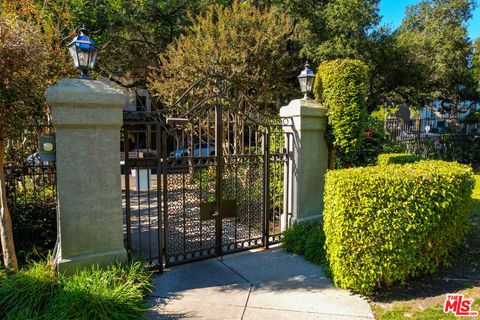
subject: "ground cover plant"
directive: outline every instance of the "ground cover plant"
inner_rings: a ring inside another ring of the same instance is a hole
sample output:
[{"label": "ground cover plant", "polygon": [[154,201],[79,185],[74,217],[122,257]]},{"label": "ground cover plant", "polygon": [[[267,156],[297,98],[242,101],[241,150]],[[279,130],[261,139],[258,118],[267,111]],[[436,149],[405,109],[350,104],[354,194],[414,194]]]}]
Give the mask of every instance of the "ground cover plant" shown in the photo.
[{"label": "ground cover plant", "polygon": [[329,171],[326,176],[325,194],[324,227],[326,238],[327,255],[335,284],[341,287],[351,289],[362,294],[371,295],[379,288],[397,283],[404,283],[411,278],[436,272],[440,266],[448,264],[447,257],[451,250],[463,240],[470,224],[470,198],[474,183],[472,169],[459,164],[440,161],[421,161],[412,164],[369,167]]},{"label": "ground cover plant", "polygon": [[146,310],[145,301],[145,296],[150,288],[149,274],[141,262],[134,262],[128,265],[119,263],[105,269],[94,267],[80,271],[71,276],[57,275],[53,266],[46,262],[33,262],[27,267],[20,270],[17,274],[7,277],[0,278],[0,318],[6,319],[141,319],[142,313]]}]

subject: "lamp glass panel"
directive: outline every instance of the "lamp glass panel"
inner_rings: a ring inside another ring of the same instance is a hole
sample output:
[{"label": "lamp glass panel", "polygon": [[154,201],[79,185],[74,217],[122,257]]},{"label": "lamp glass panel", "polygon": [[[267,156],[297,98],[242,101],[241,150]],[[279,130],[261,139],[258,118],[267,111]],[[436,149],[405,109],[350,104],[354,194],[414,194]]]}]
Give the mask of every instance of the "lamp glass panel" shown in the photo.
[{"label": "lamp glass panel", "polygon": [[315,77],[309,76],[306,79],[306,92],[311,92],[312,90],[314,78]]},{"label": "lamp glass panel", "polygon": [[92,47],[90,54],[91,55],[90,58],[89,66],[87,66],[91,69],[94,69],[95,64],[97,56],[98,51],[97,50],[95,47]]},{"label": "lamp glass panel", "polygon": [[79,63],[77,53],[76,46],[77,45],[73,44],[68,47],[68,49],[70,54],[73,60],[74,64],[74,65],[77,69],[79,67]]},{"label": "lamp glass panel", "polygon": [[299,82],[301,91],[303,93],[308,92],[306,91],[307,89],[307,81],[306,77],[302,76],[300,77],[298,77]]},{"label": "lamp glass panel", "polygon": [[89,64],[88,62],[90,54],[90,50],[82,48],[79,45],[77,48],[78,51],[79,65],[80,68],[87,68]]}]

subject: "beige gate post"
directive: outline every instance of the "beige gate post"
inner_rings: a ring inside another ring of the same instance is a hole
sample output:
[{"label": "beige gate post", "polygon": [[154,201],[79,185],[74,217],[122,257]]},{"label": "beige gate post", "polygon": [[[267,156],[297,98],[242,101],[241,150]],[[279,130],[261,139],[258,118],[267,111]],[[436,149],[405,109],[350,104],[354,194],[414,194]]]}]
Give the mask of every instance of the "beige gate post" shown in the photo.
[{"label": "beige gate post", "polygon": [[46,99],[52,110],[52,121],[56,134],[57,204],[57,217],[58,235],[55,258],[61,272],[73,273],[77,268],[93,265],[107,265],[117,260],[125,260],[127,256],[123,241],[123,228],[121,202],[120,167],[120,129],[123,121],[122,112],[125,102],[124,94],[99,81],[78,79],[62,79],[55,85],[49,87],[46,93]]},{"label": "beige gate post", "polygon": [[[324,178],[328,165],[328,149],[325,137],[325,132],[327,124],[327,110],[319,102],[309,99],[299,99],[290,101],[289,105],[282,107],[279,116],[290,119],[288,125],[283,127],[284,131],[292,135],[290,141],[291,145],[287,146],[287,150],[291,150],[289,157],[289,170],[284,174],[289,176],[284,180],[289,182],[289,187],[285,189],[286,193],[284,198],[286,204],[288,204],[287,212],[291,212],[293,222],[300,222],[310,220],[321,219],[323,211]],[[282,217],[282,231],[287,227],[285,224],[286,218]]]}]

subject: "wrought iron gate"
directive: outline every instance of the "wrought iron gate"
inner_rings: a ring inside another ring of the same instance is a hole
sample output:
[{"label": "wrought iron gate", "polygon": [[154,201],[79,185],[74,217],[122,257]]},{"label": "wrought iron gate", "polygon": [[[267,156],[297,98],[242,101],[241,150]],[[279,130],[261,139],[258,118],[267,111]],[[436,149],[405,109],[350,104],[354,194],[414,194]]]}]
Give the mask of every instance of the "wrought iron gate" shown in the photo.
[{"label": "wrought iron gate", "polygon": [[169,266],[254,248],[266,247],[280,240],[282,227],[288,226],[289,216],[287,199],[284,188],[288,188],[288,157],[291,136],[283,132],[282,126],[287,124],[279,118],[267,118],[256,113],[224,106],[218,98],[211,104],[204,104],[187,112],[181,117],[169,117],[169,111],[153,112],[127,113],[122,131],[124,162],[122,169],[122,183],[124,192],[125,236],[128,250],[132,256],[145,258],[152,267],[161,269],[164,263]]}]

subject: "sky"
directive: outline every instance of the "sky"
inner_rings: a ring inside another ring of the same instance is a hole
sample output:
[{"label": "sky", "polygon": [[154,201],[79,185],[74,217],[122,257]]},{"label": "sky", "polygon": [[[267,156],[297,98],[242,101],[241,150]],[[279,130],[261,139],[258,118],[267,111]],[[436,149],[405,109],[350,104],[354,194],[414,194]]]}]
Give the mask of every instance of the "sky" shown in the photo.
[{"label": "sky", "polygon": [[[381,0],[380,5],[380,14],[382,17],[382,23],[389,24],[394,28],[398,27],[400,25],[405,14],[405,8],[420,1],[416,0]],[[473,14],[473,18],[469,21],[468,26],[468,31],[470,39],[475,39],[480,37],[480,8],[477,8]]]}]

